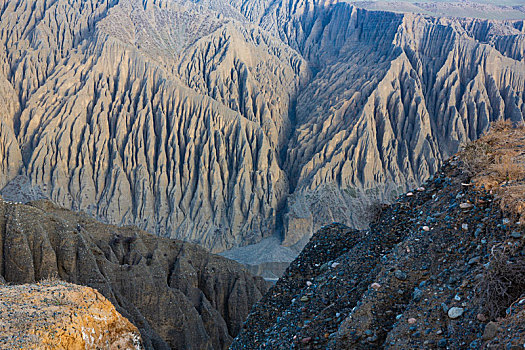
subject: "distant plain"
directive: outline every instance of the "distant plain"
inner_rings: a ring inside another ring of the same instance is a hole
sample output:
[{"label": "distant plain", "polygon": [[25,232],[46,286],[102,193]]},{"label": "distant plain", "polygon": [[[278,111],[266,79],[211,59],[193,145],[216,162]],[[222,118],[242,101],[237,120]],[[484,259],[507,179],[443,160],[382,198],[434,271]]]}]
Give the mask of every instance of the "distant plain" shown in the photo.
[{"label": "distant plain", "polygon": [[388,11],[417,13],[435,16],[458,17],[468,17],[484,19],[501,20],[525,20],[525,0],[496,0],[492,1],[486,0],[479,0],[471,1],[467,0],[459,1],[433,0],[406,0],[402,1],[394,0],[382,0],[378,1],[346,1],[364,9]]}]

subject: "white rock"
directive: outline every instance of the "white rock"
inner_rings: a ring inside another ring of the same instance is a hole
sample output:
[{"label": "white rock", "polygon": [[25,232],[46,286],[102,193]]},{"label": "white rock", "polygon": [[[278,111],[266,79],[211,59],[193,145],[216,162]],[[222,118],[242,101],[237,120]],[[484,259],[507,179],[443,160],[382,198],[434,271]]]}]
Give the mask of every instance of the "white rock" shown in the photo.
[{"label": "white rock", "polygon": [[464,313],[464,309],[459,307],[453,307],[448,310],[448,315],[451,319],[455,319],[460,317]]},{"label": "white rock", "polygon": [[375,282],[371,284],[371,286],[373,289],[377,290],[382,286],[378,283]]}]

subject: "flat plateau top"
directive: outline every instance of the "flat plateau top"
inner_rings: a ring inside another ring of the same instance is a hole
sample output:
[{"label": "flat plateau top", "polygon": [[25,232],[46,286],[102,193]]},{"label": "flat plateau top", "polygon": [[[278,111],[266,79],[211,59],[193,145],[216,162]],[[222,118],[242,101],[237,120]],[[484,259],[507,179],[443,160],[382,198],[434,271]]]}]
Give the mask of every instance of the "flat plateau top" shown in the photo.
[{"label": "flat plateau top", "polygon": [[468,17],[484,19],[501,20],[525,20],[525,0],[497,0],[493,1],[485,0],[477,0],[471,1],[467,0],[461,1],[431,0],[380,0],[378,1],[346,1],[356,6],[371,10],[381,10],[386,11],[418,13],[440,17]]}]

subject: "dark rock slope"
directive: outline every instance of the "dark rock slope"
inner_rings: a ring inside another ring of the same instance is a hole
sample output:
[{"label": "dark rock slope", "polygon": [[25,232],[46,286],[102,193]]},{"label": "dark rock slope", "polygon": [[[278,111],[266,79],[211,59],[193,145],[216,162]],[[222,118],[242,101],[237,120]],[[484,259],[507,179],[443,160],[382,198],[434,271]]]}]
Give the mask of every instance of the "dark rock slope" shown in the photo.
[{"label": "dark rock slope", "polygon": [[118,227],[99,223],[85,215],[63,209],[46,200],[31,202],[28,206],[0,200],[0,273],[7,282],[15,284],[33,283],[49,276],[56,276],[66,281],[95,288],[114,304],[117,310],[140,329],[146,349],[226,349],[238,332],[251,307],[267,291],[267,283],[260,278],[254,277],[237,263],[211,254],[192,244],[153,236],[135,227]]},{"label": "dark rock slope", "polygon": [[393,204],[385,208],[368,231],[356,231],[339,224],[328,225],[315,234],[303,251],[277,283],[253,309],[241,333],[233,343],[231,349],[374,349],[378,348],[407,349],[446,348],[450,349],[509,348],[509,344],[523,348],[525,341],[523,311],[525,300],[525,237],[522,227],[508,218],[492,195],[469,186],[470,179],[458,166],[458,160],[452,160],[420,188],[402,196]]}]

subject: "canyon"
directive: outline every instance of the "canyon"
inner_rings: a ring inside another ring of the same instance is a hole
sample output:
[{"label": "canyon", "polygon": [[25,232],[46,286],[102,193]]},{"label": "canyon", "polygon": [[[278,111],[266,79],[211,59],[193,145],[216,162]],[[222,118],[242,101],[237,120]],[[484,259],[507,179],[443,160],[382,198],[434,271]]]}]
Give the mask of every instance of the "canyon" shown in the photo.
[{"label": "canyon", "polygon": [[[13,331],[0,339],[11,347],[60,343],[64,347],[106,346],[150,349],[341,348],[411,348],[423,344],[441,347],[524,345],[511,336],[522,328],[523,282],[516,277],[523,273],[522,153],[525,110],[525,8],[518,0],[476,1],[214,0],[0,0],[0,297],[5,331]],[[494,295],[494,281],[507,284],[503,299]],[[98,337],[86,336],[85,328]]]},{"label": "canyon", "polygon": [[80,1],[0,0],[0,151],[0,189],[22,174],[49,199],[69,209],[80,210],[104,222],[120,225],[132,224],[157,235],[198,243],[214,253],[259,242],[276,235],[284,246],[298,252],[314,232],[326,223],[338,221],[359,229],[367,226],[369,207],[387,201],[428,177],[466,141],[479,137],[492,121],[505,117],[520,122],[525,114],[525,31],[523,19],[502,21],[428,16],[423,14],[369,11],[344,2],[319,0],[283,1],[255,0],[233,1],[136,0]]}]

